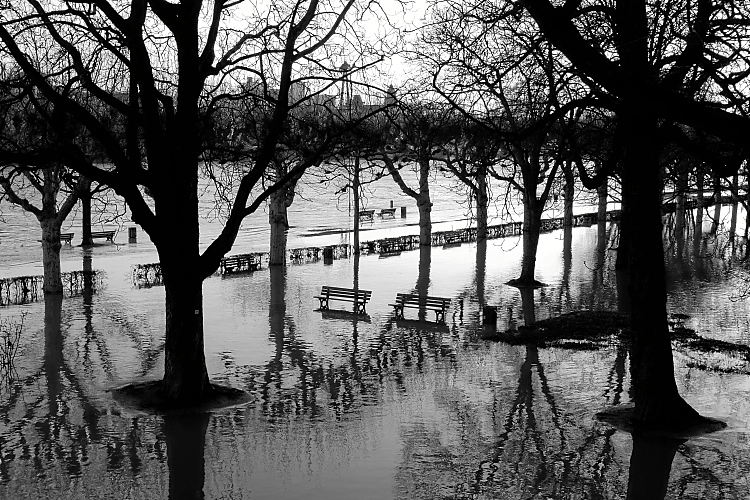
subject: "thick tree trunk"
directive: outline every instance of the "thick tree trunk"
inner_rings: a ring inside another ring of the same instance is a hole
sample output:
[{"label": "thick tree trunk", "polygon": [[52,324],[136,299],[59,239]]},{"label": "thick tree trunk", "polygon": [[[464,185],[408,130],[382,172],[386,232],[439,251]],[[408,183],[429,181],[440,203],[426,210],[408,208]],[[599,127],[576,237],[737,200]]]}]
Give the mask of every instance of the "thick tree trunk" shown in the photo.
[{"label": "thick tree trunk", "polygon": [[730,226],[729,232],[729,236],[732,243],[734,243],[734,239],[736,231],[738,212],[738,206],[739,202],[738,191],[739,182],[737,173],[733,176],[732,189],[732,210]]},{"label": "thick tree trunk", "polygon": [[486,259],[487,243],[485,239],[481,241],[477,242],[475,273],[475,279],[477,291],[477,301],[480,306],[484,306],[485,296],[485,286],[486,264]]},{"label": "thick tree trunk", "polygon": [[485,241],[487,237],[488,211],[489,200],[486,173],[485,175],[477,175],[476,207],[477,215],[477,241],[480,242]]},{"label": "thick tree trunk", "polygon": [[575,188],[574,184],[575,180],[571,166],[563,169],[565,180],[563,189],[564,205],[564,227],[572,227],[574,219],[573,207]]},{"label": "thick tree trunk", "polygon": [[602,220],[606,221],[607,210],[608,192],[608,188],[607,179],[597,188],[598,202],[598,207],[597,220],[602,222]]},{"label": "thick tree trunk", "polygon": [[202,297],[202,283],[196,283],[190,279],[177,279],[165,276],[166,319],[164,393],[167,398],[176,402],[188,404],[199,401],[211,392],[205,361]]},{"label": "thick tree trunk", "polygon": [[419,167],[419,191],[417,199],[417,203],[419,212],[420,240],[420,246],[427,246],[431,245],[431,210],[433,203],[431,202],[429,182],[430,164],[429,153],[422,153],[418,161]]},{"label": "thick tree trunk", "polygon": [[281,189],[271,194],[269,198],[270,249],[269,254],[269,266],[284,266],[286,263],[287,239],[288,223],[286,197],[285,189]]},{"label": "thick tree trunk", "polygon": [[40,220],[42,232],[43,267],[44,269],[43,288],[45,294],[63,294],[63,289],[61,274],[60,251],[61,248],[60,235],[60,229],[61,225],[56,218]]},{"label": "thick tree trunk", "polygon": [[82,246],[89,246],[93,245],[93,239],[91,235],[91,223],[92,219],[91,212],[91,203],[92,199],[90,193],[85,192],[80,194],[82,209]]},{"label": "thick tree trunk", "polygon": [[618,224],[619,228],[619,235],[616,259],[615,265],[615,269],[622,271],[628,269],[629,258],[630,234],[629,221],[631,216],[630,213],[627,200],[623,199],[621,205],[620,220]]},{"label": "thick tree trunk", "polygon": [[[418,272],[418,276],[415,288],[415,293],[421,297],[427,297],[429,294],[431,263],[431,256],[432,246],[420,246],[420,256]],[[423,321],[426,320],[427,311],[424,304],[420,301],[420,306],[418,310],[418,318]]]},{"label": "thick tree trunk", "polygon": [[431,210],[433,203],[430,201],[429,190],[426,195],[420,194],[418,202],[420,237],[420,246],[431,246]]},{"label": "thick tree trunk", "polygon": [[[166,323],[165,342],[165,369],[162,388],[164,397],[178,405],[192,405],[206,399],[212,392],[205,363],[204,344],[203,278],[199,273],[199,225],[197,179],[197,168],[192,175],[186,171],[179,176],[163,180],[164,189],[159,189],[155,201],[155,211],[171,224],[161,226],[161,234],[151,235],[159,253],[164,282]],[[188,164],[187,158],[182,164]]]},{"label": "thick tree trunk", "polygon": [[524,197],[524,219],[522,237],[522,242],[523,250],[521,274],[515,283],[521,285],[531,285],[535,283],[534,276],[538,244],[541,226],[541,209],[536,205],[540,204],[536,200],[531,201]]},{"label": "thick tree trunk", "polygon": [[704,198],[704,174],[699,166],[696,171],[697,194],[697,208],[695,220],[697,227],[701,228],[702,233],[702,229],[704,206],[705,203]]},{"label": "thick tree trunk", "polygon": [[623,197],[629,212],[629,220],[638,222],[632,225],[629,251],[632,339],[632,378],[635,407],[634,418],[636,422],[653,427],[661,427],[693,422],[700,416],[679,395],[676,387],[671,346],[666,314],[666,281],[662,241],[661,188],[658,165],[658,152],[655,139],[658,135],[656,118],[646,115],[634,101],[624,105],[619,117],[624,125],[626,150],[624,158]]}]

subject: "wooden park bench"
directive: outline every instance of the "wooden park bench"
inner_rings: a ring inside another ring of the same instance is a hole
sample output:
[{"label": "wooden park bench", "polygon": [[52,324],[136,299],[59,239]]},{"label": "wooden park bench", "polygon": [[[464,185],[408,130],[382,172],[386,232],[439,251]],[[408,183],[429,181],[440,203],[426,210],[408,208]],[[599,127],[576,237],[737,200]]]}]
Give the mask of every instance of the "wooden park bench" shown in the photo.
[{"label": "wooden park bench", "polygon": [[355,314],[366,314],[366,304],[371,298],[372,291],[359,289],[357,292],[353,289],[329,286],[323,286],[319,295],[314,297],[320,301],[320,310],[325,311],[329,310],[329,301],[333,300],[351,302],[355,305]]},{"label": "wooden park bench", "polygon": [[436,323],[445,323],[445,315],[450,306],[451,299],[447,298],[430,296],[422,296],[415,294],[397,293],[395,303],[389,304],[394,307],[394,312],[397,319],[404,319],[404,308],[412,308],[428,310],[433,310],[436,315]]},{"label": "wooden park bench", "polygon": [[60,240],[61,242],[69,245],[71,244],[74,233],[61,233],[60,236]]},{"label": "wooden park bench", "polygon": [[103,238],[110,242],[114,242],[113,241],[116,231],[112,230],[108,231],[100,231],[96,232],[92,231],[91,234],[91,238],[94,239],[99,238]]},{"label": "wooden park bench", "polygon": [[396,208],[385,208],[380,210],[380,217],[383,219],[387,218],[391,218],[391,219],[395,218],[395,214]]},{"label": "wooden park bench", "polygon": [[373,222],[374,220],[374,216],[375,210],[361,210],[360,209],[359,214],[360,221],[366,221]]}]

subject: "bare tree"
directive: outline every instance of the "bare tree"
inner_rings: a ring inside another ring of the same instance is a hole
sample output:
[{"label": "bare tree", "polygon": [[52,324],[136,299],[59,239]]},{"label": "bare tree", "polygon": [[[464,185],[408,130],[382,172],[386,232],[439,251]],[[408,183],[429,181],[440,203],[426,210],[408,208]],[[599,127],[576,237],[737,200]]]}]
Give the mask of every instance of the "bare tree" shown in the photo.
[{"label": "bare tree", "polygon": [[493,132],[503,144],[499,160],[489,172],[497,180],[511,185],[519,195],[523,205],[523,254],[520,277],[511,283],[518,285],[539,285],[534,276],[541,217],[559,169],[567,155],[568,145],[563,131],[575,121],[574,110],[586,96],[575,75],[571,73],[566,60],[539,36],[530,19],[517,5],[510,3],[480,2],[466,3],[447,0],[433,2],[430,9],[431,23],[424,29],[418,51],[425,70],[430,74],[432,88],[460,114]]},{"label": "bare tree", "polygon": [[[0,26],[0,51],[14,60],[34,85],[35,91],[81,126],[106,154],[106,166],[83,161],[72,167],[87,177],[111,187],[128,202],[133,218],[151,238],[159,254],[165,285],[166,336],[165,345],[165,372],[161,387],[164,398],[182,404],[192,404],[212,394],[205,362],[202,281],[217,269],[221,258],[232,248],[243,219],[254,211],[275,190],[297,176],[308,164],[298,165],[267,189],[256,189],[273,161],[290,109],[300,102],[291,91],[294,81],[313,83],[319,91],[341,78],[334,61],[343,51],[360,54],[349,72],[354,75],[380,60],[388,42],[387,33],[379,39],[379,46],[365,54],[364,35],[357,22],[381,8],[375,3],[360,4],[355,0],[316,0],[277,4],[250,4],[229,0],[182,0],[178,4],[161,0],[91,0],[63,3],[59,8],[37,0],[25,0],[3,9],[4,22]],[[241,97],[232,90],[249,75],[258,80],[270,111],[269,120],[260,141],[246,146],[255,152],[250,161],[237,165],[240,181],[234,187],[224,229],[202,253],[199,247],[198,187],[203,134],[218,103]],[[106,124],[102,108],[125,123],[124,137],[114,134]],[[69,142],[57,148],[62,157],[80,158],[82,150]],[[50,40],[50,46],[43,55],[32,50],[34,39]],[[66,88],[81,96],[90,96],[95,106],[62,91]],[[146,189],[153,199],[152,205],[144,198]]]},{"label": "bare tree", "polygon": [[[629,225],[629,266],[632,309],[632,363],[635,406],[633,420],[645,425],[659,427],[689,426],[706,422],[679,394],[676,386],[666,311],[666,290],[661,218],[660,139],[671,124],[677,122],[689,130],[703,131],[739,145],[743,144],[750,130],[750,121],[744,115],[744,98],[737,90],[749,74],[745,49],[740,41],[747,38],[747,10],[742,2],[649,2],[645,0],[619,0],[615,2],[567,2],[559,8],[547,0],[525,0],[521,3],[529,11],[548,40],[564,53],[592,85],[602,90],[612,102],[617,116],[617,136],[615,141],[623,171],[623,200],[628,219],[639,223]],[[738,162],[713,163],[718,171],[731,172],[737,168]],[[599,25],[595,32],[585,28]],[[679,136],[684,131],[672,129]]]}]

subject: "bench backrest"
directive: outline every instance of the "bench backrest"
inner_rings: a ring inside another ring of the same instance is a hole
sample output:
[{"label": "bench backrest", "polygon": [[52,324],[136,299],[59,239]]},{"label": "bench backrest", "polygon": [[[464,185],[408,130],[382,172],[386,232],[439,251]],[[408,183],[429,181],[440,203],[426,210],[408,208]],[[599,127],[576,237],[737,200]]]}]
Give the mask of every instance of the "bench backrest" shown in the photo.
[{"label": "bench backrest", "polygon": [[[325,295],[330,297],[353,298],[355,297],[355,290],[353,289],[330,286],[322,286],[321,295]],[[359,301],[368,302],[371,297],[372,291],[359,289],[357,293],[357,297]]]},{"label": "bench backrest", "polygon": [[437,306],[446,309],[450,306],[451,299],[449,298],[430,296],[422,296],[415,294],[397,293],[396,298],[396,303],[413,304],[424,305],[433,307]]}]

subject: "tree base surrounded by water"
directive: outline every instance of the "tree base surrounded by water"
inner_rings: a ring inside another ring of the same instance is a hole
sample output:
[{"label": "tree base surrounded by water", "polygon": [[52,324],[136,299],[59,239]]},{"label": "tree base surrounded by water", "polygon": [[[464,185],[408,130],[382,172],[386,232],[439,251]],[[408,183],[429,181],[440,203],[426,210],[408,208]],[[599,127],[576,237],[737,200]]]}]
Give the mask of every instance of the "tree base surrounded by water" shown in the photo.
[{"label": "tree base surrounded by water", "polygon": [[534,279],[532,280],[523,280],[519,278],[509,280],[506,284],[507,285],[519,288],[542,288],[548,286],[547,284],[541,282]]},{"label": "tree base surrounded by water", "polygon": [[726,423],[716,419],[695,414],[692,418],[685,419],[678,416],[671,420],[666,420],[663,425],[657,426],[639,423],[634,417],[635,405],[630,403],[610,407],[597,413],[596,419],[606,423],[617,429],[634,434],[640,434],[648,437],[672,439],[687,439],[722,430],[728,427]]},{"label": "tree base surrounded by water", "polygon": [[630,322],[629,316],[621,313],[610,311],[576,311],[556,317],[538,321],[532,325],[520,325],[517,330],[508,330],[487,339],[501,341],[514,345],[534,345],[538,347],[554,347],[587,350],[604,348],[616,341],[628,341]]},{"label": "tree base surrounded by water", "polygon": [[167,415],[201,413],[213,411],[243,404],[252,401],[252,396],[247,392],[237,389],[212,383],[210,394],[206,397],[198,401],[184,402],[176,402],[164,397],[161,379],[152,381],[134,382],[111,389],[114,399],[125,408],[156,414]]}]

